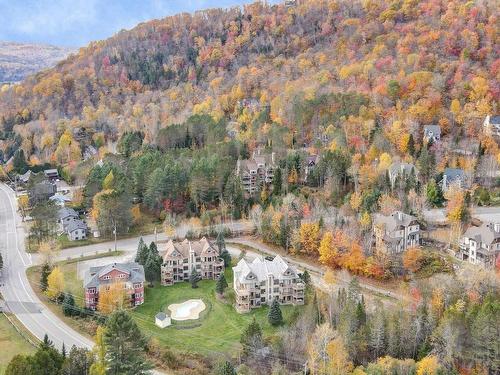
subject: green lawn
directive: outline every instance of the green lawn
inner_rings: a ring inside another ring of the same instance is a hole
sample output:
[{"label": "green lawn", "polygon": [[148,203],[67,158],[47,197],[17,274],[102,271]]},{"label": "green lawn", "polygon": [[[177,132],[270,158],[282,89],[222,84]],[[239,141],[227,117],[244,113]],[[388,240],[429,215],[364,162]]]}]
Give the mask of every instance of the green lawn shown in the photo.
[{"label": "green lawn", "polygon": [[10,323],[4,315],[0,313],[0,374],[4,374],[8,364],[13,357],[18,354],[31,354],[36,349],[20,335]]},{"label": "green lawn", "polygon": [[[169,347],[207,355],[213,352],[228,352],[232,354],[239,348],[239,342],[242,331],[251,321],[254,316],[261,325],[266,336],[275,332],[277,328],[271,327],[267,321],[267,307],[256,309],[247,314],[238,314],[232,305],[232,270],[228,269],[225,274],[229,284],[226,294],[228,298],[226,302],[217,299],[215,295],[215,281],[204,280],[199,283],[198,289],[192,289],[190,284],[186,282],[176,284],[168,287],[158,286],[146,289],[145,303],[133,310],[132,314],[143,331],[148,336],[155,337],[163,344]],[[199,320],[177,323],[173,321],[173,326],[161,329],[154,324],[154,316],[161,311],[168,311],[167,307],[173,303],[178,303],[193,298],[201,298],[207,306],[207,313],[202,313]],[[286,322],[292,317],[295,309],[299,309],[303,307],[282,306],[282,311]]]}]

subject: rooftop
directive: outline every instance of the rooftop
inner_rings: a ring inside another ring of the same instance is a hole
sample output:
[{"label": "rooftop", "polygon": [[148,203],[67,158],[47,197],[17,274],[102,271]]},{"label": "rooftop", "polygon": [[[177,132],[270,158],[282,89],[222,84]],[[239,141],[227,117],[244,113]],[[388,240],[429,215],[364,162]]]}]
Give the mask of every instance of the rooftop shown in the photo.
[{"label": "rooftop", "polygon": [[297,271],[283,260],[279,254],[271,261],[261,257],[257,257],[251,262],[246,261],[245,259],[241,259],[233,269],[233,271],[239,280],[243,282],[246,280],[256,280],[260,282],[267,280],[268,276],[272,275],[275,278],[281,278],[282,276],[295,277],[297,276]]},{"label": "rooftop", "polygon": [[203,237],[203,238],[197,241],[190,241],[187,239],[181,242],[175,242],[171,240],[168,241],[164,250],[160,250],[160,254],[163,259],[170,258],[187,258],[192,250],[197,256],[206,254],[209,255],[211,254],[217,256],[219,255],[217,248],[211,244],[207,238]]},{"label": "rooftop", "polygon": [[114,270],[120,271],[129,275],[128,279],[123,281],[129,281],[133,283],[143,282],[145,281],[144,270],[143,266],[134,262],[129,263],[113,263],[106,265],[102,266],[92,267],[85,272],[84,281],[84,288],[97,287],[102,284],[109,284],[114,282],[114,280],[100,280],[101,277],[109,273]]},{"label": "rooftop", "polygon": [[374,214],[374,221],[375,225],[385,225],[385,229],[390,232],[398,230],[402,227],[406,227],[413,224],[418,224],[417,219],[415,216],[404,213],[400,211],[395,211],[390,215]]}]

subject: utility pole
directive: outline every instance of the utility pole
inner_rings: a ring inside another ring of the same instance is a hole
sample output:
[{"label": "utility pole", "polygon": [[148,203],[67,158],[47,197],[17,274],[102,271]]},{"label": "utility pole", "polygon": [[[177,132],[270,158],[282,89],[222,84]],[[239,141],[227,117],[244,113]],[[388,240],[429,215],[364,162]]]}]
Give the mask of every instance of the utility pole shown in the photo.
[{"label": "utility pole", "polygon": [[114,250],[116,253],[117,249],[117,229],[116,222],[113,218],[112,220],[114,228],[113,232],[114,236]]}]

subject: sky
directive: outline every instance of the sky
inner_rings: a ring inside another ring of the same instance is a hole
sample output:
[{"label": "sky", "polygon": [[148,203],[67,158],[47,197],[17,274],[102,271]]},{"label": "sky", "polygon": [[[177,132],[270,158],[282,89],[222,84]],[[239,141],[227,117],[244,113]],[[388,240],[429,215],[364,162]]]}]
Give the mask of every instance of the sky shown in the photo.
[{"label": "sky", "polygon": [[[90,41],[104,39],[123,29],[129,29],[141,22],[153,19],[157,19],[182,12],[192,12],[202,9],[218,7],[224,8],[253,2],[253,0],[0,0],[0,41],[39,43],[70,47],[79,47],[87,45]],[[268,3],[277,3],[279,0],[273,0]]]}]

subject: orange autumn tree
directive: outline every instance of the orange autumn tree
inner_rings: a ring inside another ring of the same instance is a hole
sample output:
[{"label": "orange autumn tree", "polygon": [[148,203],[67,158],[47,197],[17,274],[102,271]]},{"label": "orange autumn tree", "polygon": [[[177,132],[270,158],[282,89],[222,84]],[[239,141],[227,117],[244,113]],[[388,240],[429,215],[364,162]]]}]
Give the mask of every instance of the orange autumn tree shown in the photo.
[{"label": "orange autumn tree", "polygon": [[339,262],[340,262],[341,253],[343,248],[347,242],[347,237],[340,231],[331,232],[329,231],[324,234],[319,247],[319,260],[321,263],[333,268],[336,268],[340,266]]},{"label": "orange autumn tree", "polygon": [[364,254],[361,246],[357,243],[353,242],[350,247],[348,251],[342,256],[341,261],[341,266],[346,269],[356,274],[363,274],[365,270],[366,262],[366,258]]},{"label": "orange autumn tree", "polygon": [[403,256],[403,264],[404,268],[412,272],[418,272],[420,269],[422,264],[421,264],[424,256],[422,250],[416,247],[412,247],[408,249],[407,250]]}]

